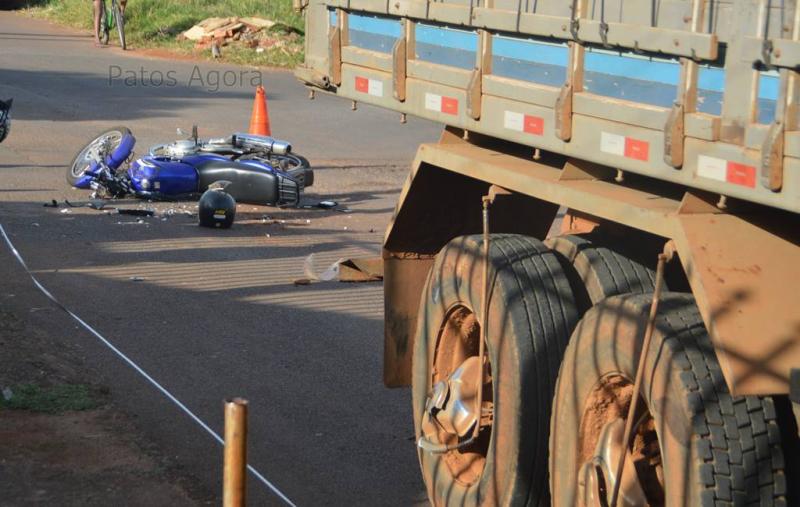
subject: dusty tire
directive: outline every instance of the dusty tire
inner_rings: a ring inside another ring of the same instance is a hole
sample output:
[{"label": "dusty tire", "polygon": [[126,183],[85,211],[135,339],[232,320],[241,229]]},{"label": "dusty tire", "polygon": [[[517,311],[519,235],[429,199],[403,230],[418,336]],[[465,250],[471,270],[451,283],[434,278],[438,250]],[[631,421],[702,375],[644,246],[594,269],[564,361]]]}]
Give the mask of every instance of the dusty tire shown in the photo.
[{"label": "dusty tire", "polygon": [[[570,287],[557,258],[537,239],[515,235],[492,235],[490,251],[492,290],[489,306],[487,349],[492,378],[490,394],[494,407],[492,426],[481,431],[480,441],[466,452],[454,451],[444,454],[434,454],[419,450],[420,464],[430,499],[434,505],[549,505],[547,482],[547,448],[550,407],[558,368],[570,334],[579,319]],[[453,345],[447,328],[455,312],[472,313],[474,319],[480,318],[482,283],[482,237],[464,236],[453,240],[438,254],[422,296],[418,329],[414,346],[412,391],[416,436],[420,438],[422,414],[433,382],[452,373],[453,365],[445,364]],[[469,327],[462,336],[464,351],[469,344],[472,355],[477,355],[479,328]],[[465,460],[478,467],[459,473]]]},{"label": "dusty tire", "polygon": [[[786,484],[780,434],[772,398],[732,397],[729,393],[706,330],[690,295],[668,293],[662,296],[657,324],[648,354],[639,407],[647,407],[632,445],[638,460],[633,468],[650,504],[658,504],[659,493],[668,505],[785,505]],[[579,504],[589,488],[578,484],[590,484],[586,470],[597,470],[596,459],[591,466],[583,466],[599,453],[597,444],[609,422],[618,425],[630,402],[633,380],[652,295],[628,295],[608,298],[586,314],[571,338],[559,375],[551,424],[550,459],[550,478],[554,506],[573,506]]]},{"label": "dusty tire", "polygon": [[629,293],[636,294],[653,292],[655,283],[655,271],[644,265],[593,240],[592,235],[564,235],[550,238],[545,242],[547,246],[564,257],[573,268],[577,276],[586,288],[591,303],[595,304],[608,297]]}]

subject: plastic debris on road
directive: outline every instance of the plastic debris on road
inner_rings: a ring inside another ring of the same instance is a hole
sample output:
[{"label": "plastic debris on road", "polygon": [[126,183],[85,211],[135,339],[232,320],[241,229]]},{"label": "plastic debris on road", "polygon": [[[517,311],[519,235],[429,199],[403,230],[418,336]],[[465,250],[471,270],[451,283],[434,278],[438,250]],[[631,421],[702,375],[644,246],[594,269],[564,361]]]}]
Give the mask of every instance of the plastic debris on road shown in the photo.
[{"label": "plastic debris on road", "polygon": [[346,261],[343,258],[336,261],[318,275],[316,274],[314,253],[312,253],[305,258],[303,267],[304,277],[294,281],[294,285],[307,285],[314,281],[333,281],[338,279],[339,275],[339,263]]}]

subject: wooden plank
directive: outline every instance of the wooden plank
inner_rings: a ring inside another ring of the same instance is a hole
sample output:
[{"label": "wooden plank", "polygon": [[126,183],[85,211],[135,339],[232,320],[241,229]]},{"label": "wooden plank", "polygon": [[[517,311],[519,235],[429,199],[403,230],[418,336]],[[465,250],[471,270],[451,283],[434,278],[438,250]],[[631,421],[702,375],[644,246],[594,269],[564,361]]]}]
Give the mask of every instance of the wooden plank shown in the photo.
[{"label": "wooden plank", "polygon": [[[695,33],[683,30],[676,30],[622,23],[608,23],[607,43],[612,46],[630,49],[635,49],[705,60],[716,60],[718,53],[718,41],[714,34]],[[599,44],[603,43],[600,31],[600,21],[581,19],[579,31],[580,40]]]}]

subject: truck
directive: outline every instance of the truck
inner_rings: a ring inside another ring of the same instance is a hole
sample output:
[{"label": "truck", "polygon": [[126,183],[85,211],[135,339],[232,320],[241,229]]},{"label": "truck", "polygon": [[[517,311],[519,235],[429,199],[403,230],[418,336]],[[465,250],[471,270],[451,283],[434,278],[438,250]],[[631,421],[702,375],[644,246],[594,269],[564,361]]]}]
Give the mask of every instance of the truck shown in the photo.
[{"label": "truck", "polygon": [[389,387],[411,386],[417,449],[422,476],[432,505],[798,505],[798,418],[800,414],[800,87],[800,9],[796,0],[295,0],[306,15],[305,61],[294,73],[309,89],[376,106],[442,123],[440,140],[419,146],[383,241],[385,302],[384,383]]}]

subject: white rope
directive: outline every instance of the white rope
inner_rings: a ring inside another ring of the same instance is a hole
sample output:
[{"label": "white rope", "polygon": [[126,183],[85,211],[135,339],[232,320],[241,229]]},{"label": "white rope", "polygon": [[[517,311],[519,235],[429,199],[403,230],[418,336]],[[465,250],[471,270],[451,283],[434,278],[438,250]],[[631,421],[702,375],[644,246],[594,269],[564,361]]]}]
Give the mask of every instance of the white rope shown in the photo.
[{"label": "white rope", "polygon": [[[0,232],[12,253],[30,277],[36,287],[58,307],[69,315],[117,355],[171,401],[201,427],[214,439],[220,444],[224,446],[224,440],[186,406],[170,392],[102,335],[65,306],[42,285],[31,272],[26,263],[11,241],[1,223]],[[247,464],[248,471],[284,502],[291,507],[296,507],[294,503],[274,485],[252,466]]]}]

